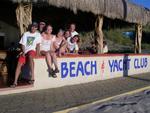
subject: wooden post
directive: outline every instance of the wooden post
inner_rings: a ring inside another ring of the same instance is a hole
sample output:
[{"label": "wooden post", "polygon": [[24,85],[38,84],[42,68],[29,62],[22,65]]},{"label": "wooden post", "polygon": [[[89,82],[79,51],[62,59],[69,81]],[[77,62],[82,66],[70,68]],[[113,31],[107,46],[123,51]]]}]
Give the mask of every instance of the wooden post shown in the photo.
[{"label": "wooden post", "polygon": [[102,30],[103,22],[103,16],[102,15],[98,15],[98,16],[95,23],[96,39],[97,44],[96,42],[97,46],[96,44],[97,47],[97,52],[99,53],[103,53],[103,34]]},{"label": "wooden post", "polygon": [[141,53],[141,48],[142,34],[142,24],[137,24],[135,27],[136,32],[135,39],[135,53]]},{"label": "wooden post", "polygon": [[17,23],[19,27],[20,31],[20,35],[21,35],[25,32],[26,32],[27,29],[29,24],[31,24],[32,20],[32,4],[30,3],[21,3],[19,4],[18,5],[18,6],[16,10]]}]

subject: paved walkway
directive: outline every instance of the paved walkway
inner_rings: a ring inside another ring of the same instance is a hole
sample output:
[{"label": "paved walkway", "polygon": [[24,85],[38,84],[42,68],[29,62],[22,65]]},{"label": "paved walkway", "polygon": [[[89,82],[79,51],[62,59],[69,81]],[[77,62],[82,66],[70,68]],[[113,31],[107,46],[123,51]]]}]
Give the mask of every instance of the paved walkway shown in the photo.
[{"label": "paved walkway", "polygon": [[50,113],[56,111],[61,110],[83,104],[88,103],[94,101],[123,93],[130,91],[150,85],[150,72],[146,74],[136,75],[131,77],[127,77],[117,78],[109,80],[92,82],[93,83],[79,84],[81,85],[68,86],[59,88],[36,91],[18,94],[14,94],[10,95],[0,96],[0,113]]}]

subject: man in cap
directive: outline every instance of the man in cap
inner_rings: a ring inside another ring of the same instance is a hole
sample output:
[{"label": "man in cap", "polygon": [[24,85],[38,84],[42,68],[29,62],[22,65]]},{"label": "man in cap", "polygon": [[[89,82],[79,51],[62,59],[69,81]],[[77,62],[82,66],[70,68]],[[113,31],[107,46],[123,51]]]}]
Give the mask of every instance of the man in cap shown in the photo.
[{"label": "man in cap", "polygon": [[46,23],[44,22],[40,22],[39,25],[39,29],[38,29],[40,33],[42,33],[44,28],[46,25]]},{"label": "man in cap", "polygon": [[34,82],[34,64],[33,60],[34,56],[39,55],[40,51],[41,36],[39,32],[37,32],[38,26],[39,25],[35,22],[34,22],[30,25],[29,30],[30,31],[25,32],[22,37],[19,43],[21,46],[22,52],[18,60],[18,62],[15,74],[15,79],[13,85],[10,86],[13,87],[17,86],[17,82],[21,71],[22,66],[26,63],[26,59],[29,64],[29,67],[31,71],[31,78],[29,82],[31,84],[35,83]]}]

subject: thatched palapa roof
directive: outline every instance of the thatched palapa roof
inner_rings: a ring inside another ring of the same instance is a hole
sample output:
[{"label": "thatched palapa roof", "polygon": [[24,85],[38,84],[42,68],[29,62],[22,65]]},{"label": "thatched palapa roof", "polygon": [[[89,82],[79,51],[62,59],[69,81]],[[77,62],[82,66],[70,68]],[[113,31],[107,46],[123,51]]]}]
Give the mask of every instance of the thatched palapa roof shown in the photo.
[{"label": "thatched palapa roof", "polygon": [[132,23],[137,23],[145,25],[148,23],[150,23],[150,10],[144,8],[131,3],[127,0],[10,0],[16,3],[27,2],[38,3],[42,4],[43,3],[47,3],[50,5],[58,7],[63,7],[72,10],[76,13],[79,10],[87,12],[90,12],[96,15],[103,15],[109,18],[114,19],[119,19]]}]

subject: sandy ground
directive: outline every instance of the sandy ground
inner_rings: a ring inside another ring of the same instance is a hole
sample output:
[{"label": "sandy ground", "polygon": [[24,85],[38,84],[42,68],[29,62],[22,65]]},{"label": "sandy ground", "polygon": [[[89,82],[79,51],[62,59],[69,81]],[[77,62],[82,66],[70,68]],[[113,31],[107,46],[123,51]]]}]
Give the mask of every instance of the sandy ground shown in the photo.
[{"label": "sandy ground", "polygon": [[106,102],[100,103],[95,104],[86,106],[86,107],[75,110],[74,110],[68,113],[150,113],[150,89],[148,90],[146,90],[136,94],[130,95],[125,96],[116,98]]}]

